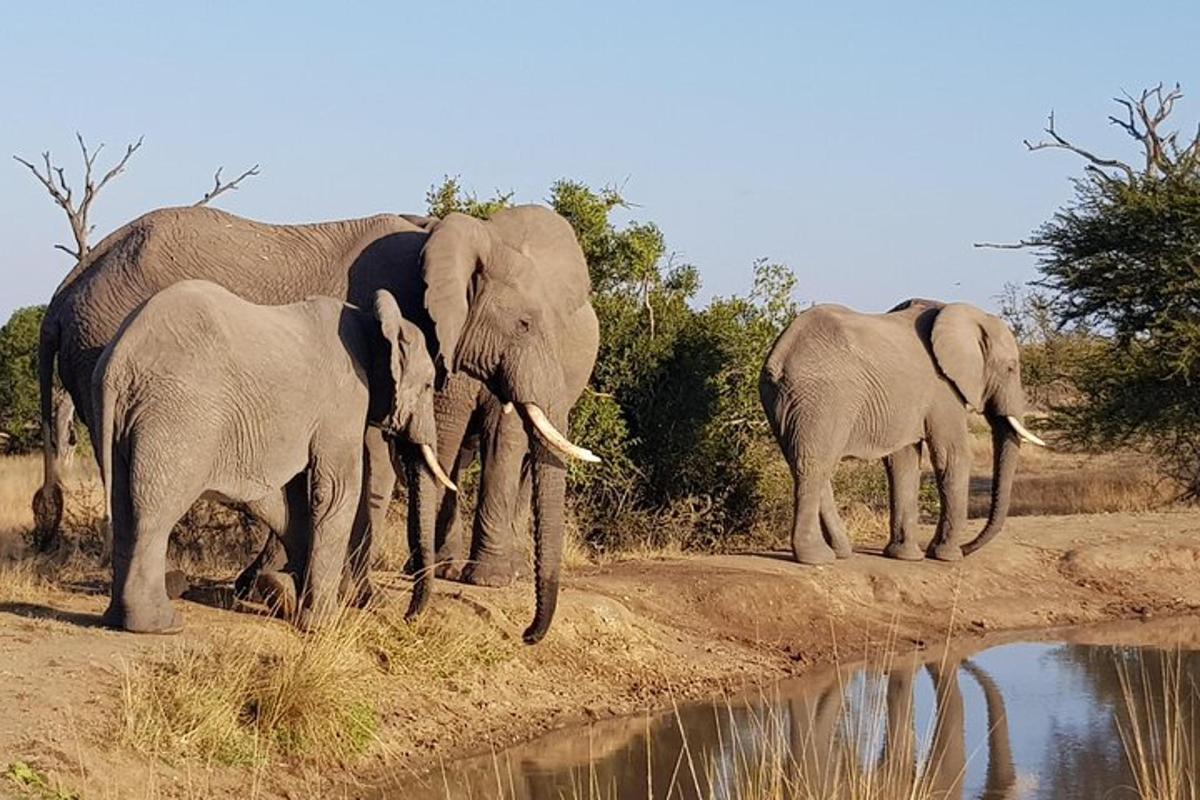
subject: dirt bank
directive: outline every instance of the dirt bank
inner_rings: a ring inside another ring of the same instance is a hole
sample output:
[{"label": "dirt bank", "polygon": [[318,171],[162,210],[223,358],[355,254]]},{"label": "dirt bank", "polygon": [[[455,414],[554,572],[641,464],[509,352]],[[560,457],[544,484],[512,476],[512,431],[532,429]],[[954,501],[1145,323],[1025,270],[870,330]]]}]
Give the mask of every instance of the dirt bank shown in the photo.
[{"label": "dirt bank", "polygon": [[[1195,614],[1200,605],[1200,512],[1014,518],[1000,541],[959,565],[891,562],[866,549],[847,562],[824,568],[800,567],[778,552],[629,562],[575,570],[566,583],[555,628],[544,644],[531,648],[518,644],[533,603],[529,585],[493,591],[440,583],[434,621],[440,644],[485,625],[487,638],[462,637],[463,649],[394,672],[387,679],[380,719],[367,755],[332,771],[298,762],[241,768],[156,759],[136,753],[123,738],[123,687],[131,666],[169,658],[182,647],[216,647],[238,635],[262,638],[292,636],[282,623],[192,603],[184,604],[187,630],[180,638],[140,637],[93,627],[104,604],[101,585],[82,583],[54,588],[0,585],[0,770],[20,760],[49,781],[89,797],[307,796],[351,780],[395,782],[456,756],[524,739],[557,726],[628,713],[751,683],[793,675],[836,659],[847,660],[890,639],[900,649],[934,646],[948,636],[981,638],[997,632],[1105,621]],[[393,575],[380,581],[401,597],[406,584]],[[0,794],[16,791],[13,781],[0,778]]]}]

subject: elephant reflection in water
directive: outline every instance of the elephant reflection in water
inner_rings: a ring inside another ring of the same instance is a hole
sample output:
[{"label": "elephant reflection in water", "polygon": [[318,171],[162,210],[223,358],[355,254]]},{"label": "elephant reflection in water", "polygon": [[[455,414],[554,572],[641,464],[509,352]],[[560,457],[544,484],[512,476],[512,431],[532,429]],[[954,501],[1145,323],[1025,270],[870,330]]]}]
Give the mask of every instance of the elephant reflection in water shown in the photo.
[{"label": "elephant reflection in water", "polygon": [[[982,690],[986,702],[988,763],[984,789],[978,800],[998,800],[1019,796],[1003,697],[996,682],[978,665],[955,657],[924,663],[915,658],[895,665],[887,673],[883,709],[870,704],[871,693],[864,692],[869,707],[857,709],[857,713],[885,714],[882,747],[874,767],[874,777],[860,779],[898,796],[909,796],[916,785],[927,791],[917,793],[941,800],[959,800],[963,795],[966,765],[964,700],[959,682],[960,669],[972,677]],[[792,774],[787,782],[803,797],[834,797],[852,792],[863,757],[860,746],[873,744],[877,728],[870,722],[854,722],[852,704],[847,701],[843,677],[833,672],[819,691],[788,701],[791,730]],[[923,765],[919,764],[914,702],[914,680],[923,665],[932,680],[935,695],[934,726],[928,754]]]},{"label": "elephant reflection in water", "polygon": [[[964,697],[958,679],[963,671],[979,685],[986,701],[988,762],[984,790],[974,800],[996,800],[1019,797],[1003,698],[995,681],[980,667],[960,657],[927,661],[918,655],[898,657],[886,672],[886,692],[856,691],[858,668],[842,667],[806,677],[804,693],[762,705],[684,706],[662,717],[612,719],[592,725],[586,737],[557,735],[500,754],[457,765],[450,779],[450,796],[493,796],[500,784],[502,796],[516,800],[558,800],[565,796],[636,797],[651,800],[685,800],[740,796],[737,785],[761,764],[785,773],[752,776],[759,782],[778,782],[786,796],[811,799],[857,795],[854,786],[879,787],[882,796],[923,796],[941,800],[963,800],[966,765]],[[923,760],[916,727],[914,685],[922,668],[929,674],[935,693],[933,736]],[[447,797],[440,786],[429,797]]]}]

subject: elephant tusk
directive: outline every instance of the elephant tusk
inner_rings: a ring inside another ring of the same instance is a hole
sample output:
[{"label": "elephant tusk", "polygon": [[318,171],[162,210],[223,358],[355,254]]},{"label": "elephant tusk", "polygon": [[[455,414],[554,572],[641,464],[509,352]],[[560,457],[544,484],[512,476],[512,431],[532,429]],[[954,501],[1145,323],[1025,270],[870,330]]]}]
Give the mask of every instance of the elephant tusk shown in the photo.
[{"label": "elephant tusk", "polygon": [[1042,447],[1047,447],[1047,444],[1041,439],[1026,429],[1020,420],[1014,416],[1007,416],[1006,419],[1018,436],[1032,444]]},{"label": "elephant tusk", "polygon": [[437,480],[447,489],[454,492],[458,491],[457,487],[446,474],[441,467],[431,446],[427,444],[420,444],[420,450],[427,467]]},{"label": "elephant tusk", "polygon": [[502,413],[506,415],[512,413],[514,407],[512,402],[506,402],[502,404]]},{"label": "elephant tusk", "polygon": [[598,463],[602,460],[587,449],[574,444],[567,439],[548,419],[541,408],[533,404],[525,404],[523,407],[531,423],[548,445],[561,454],[592,463]]}]

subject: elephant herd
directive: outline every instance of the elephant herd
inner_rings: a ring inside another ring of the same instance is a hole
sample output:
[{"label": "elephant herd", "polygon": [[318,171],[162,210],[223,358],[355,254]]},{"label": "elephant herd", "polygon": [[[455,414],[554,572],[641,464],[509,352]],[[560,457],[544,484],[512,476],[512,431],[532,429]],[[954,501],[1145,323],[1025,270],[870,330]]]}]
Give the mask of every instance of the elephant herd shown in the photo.
[{"label": "elephant herd", "polygon": [[[234,583],[238,595],[272,594],[302,628],[326,621],[342,601],[362,605],[371,595],[369,575],[399,472],[406,476],[413,587],[410,618],[427,604],[434,574],[480,585],[506,585],[518,569],[514,540],[525,509],[532,508],[536,611],[524,641],[540,642],[554,617],[561,571],[566,460],[599,460],[565,436],[568,413],[590,379],[600,341],[586,261],[569,222],[548,208],[531,205],[503,209],[484,221],[454,212],[443,219],[391,214],[307,225],[266,225],[206,207],[156,209],[113,232],[87,254],[61,283],[47,308],[38,348],[46,477],[33,502],[39,542],[52,543],[63,512],[62,469],[72,409],[89,429],[103,476],[112,536],[113,584],[105,622],[137,632],[170,632],[182,625],[166,590],[166,550],[170,528],[201,496],[241,505],[272,531],[262,551]],[[943,508],[929,556],[958,559],[998,534],[1006,514],[1020,439],[1041,443],[1021,422],[1024,401],[1015,339],[1001,320],[967,304],[911,300],[882,315],[860,314],[838,306],[818,306],[800,313],[768,354],[759,383],[763,407],[795,479],[794,557],[814,565],[851,554],[830,486],[833,470],[843,457],[883,458],[891,489],[891,539],[885,554],[906,560],[923,556],[915,541],[921,448],[928,444]],[[990,518],[979,537],[965,542],[969,408],[984,413],[992,428],[995,463]],[[482,467],[469,538],[460,531],[455,482],[478,455]]]}]

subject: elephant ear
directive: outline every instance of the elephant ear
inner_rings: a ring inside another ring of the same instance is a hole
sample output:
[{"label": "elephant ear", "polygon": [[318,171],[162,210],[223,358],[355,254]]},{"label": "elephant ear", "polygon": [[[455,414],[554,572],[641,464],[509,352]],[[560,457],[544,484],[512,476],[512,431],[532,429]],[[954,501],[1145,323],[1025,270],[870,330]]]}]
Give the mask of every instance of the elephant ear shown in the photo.
[{"label": "elephant ear", "polygon": [[422,252],[423,275],[425,283],[425,307],[433,323],[437,342],[436,358],[446,372],[455,372],[458,362],[457,346],[466,322],[473,291],[474,279],[481,269],[491,248],[491,242],[487,230],[481,221],[456,211],[434,225]]},{"label": "elephant ear", "polygon": [[374,296],[374,314],[379,323],[384,346],[381,368],[386,371],[389,388],[386,395],[386,408],[381,408],[378,416],[386,420],[385,427],[396,430],[400,427],[398,400],[405,367],[409,362],[414,344],[418,343],[419,329],[403,317],[397,303],[392,294],[385,290],[377,290]]},{"label": "elephant ear", "polygon": [[985,334],[983,326],[984,312],[966,303],[951,303],[941,309],[932,327],[931,344],[936,361],[943,374],[952,382],[969,405],[978,411],[983,411],[985,383]]}]

